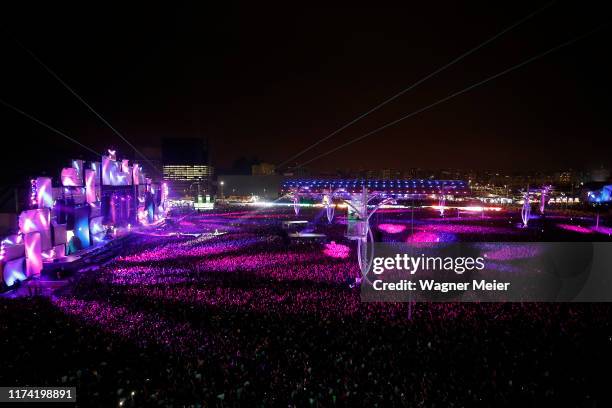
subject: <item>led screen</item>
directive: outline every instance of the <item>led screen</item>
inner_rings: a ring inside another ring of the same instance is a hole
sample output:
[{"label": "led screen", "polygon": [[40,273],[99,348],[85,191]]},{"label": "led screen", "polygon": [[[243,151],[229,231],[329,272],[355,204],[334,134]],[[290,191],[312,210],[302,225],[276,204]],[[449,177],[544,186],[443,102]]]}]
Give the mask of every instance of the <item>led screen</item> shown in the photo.
[{"label": "led screen", "polygon": [[96,188],[96,181],[95,177],[96,175],[95,171],[87,169],[85,172],[85,181],[86,199],[87,203],[93,203],[97,201]]},{"label": "led screen", "polygon": [[19,258],[24,257],[25,251],[22,235],[12,235],[7,237],[2,240],[2,245],[4,250],[3,260],[11,260]]},{"label": "led screen", "polygon": [[36,188],[36,196],[38,208],[52,208],[54,200],[53,197],[52,181],[51,178],[45,177],[38,177],[35,182]]},{"label": "led screen", "polygon": [[74,212],[74,233],[80,243],[80,249],[90,247],[89,220],[89,206],[81,206],[79,207],[75,207]]},{"label": "led screen", "polygon": [[81,183],[77,185],[81,186],[83,185],[84,169],[84,165],[83,160],[72,160],[72,167],[76,170],[79,183]]},{"label": "led screen", "polygon": [[138,164],[134,164],[132,167],[132,172],[133,184],[135,185],[139,185],[140,183],[140,167]]},{"label": "led screen", "polygon": [[33,276],[39,276],[42,269],[43,264],[42,258],[41,235],[39,232],[32,232],[25,235],[25,239],[26,271],[26,276],[30,277]]},{"label": "led screen", "polygon": [[63,168],[61,172],[61,181],[63,186],[68,187],[82,186],[82,182],[79,177],[77,169],[72,167],[68,168]]},{"label": "led screen", "polygon": [[8,262],[4,265],[3,276],[4,283],[8,286],[14,285],[18,281],[22,281],[26,279],[25,263],[25,259],[26,258],[22,257]]},{"label": "led screen", "polygon": [[104,217],[100,216],[99,217],[91,218],[89,225],[91,237],[94,245],[103,241],[106,232],[105,228],[103,224]]},{"label": "led screen", "polygon": [[51,248],[50,221],[50,209],[35,209],[33,210],[26,210],[21,213],[19,219],[19,224],[20,230],[24,235],[32,232],[39,232],[41,235],[41,240],[42,250],[47,250]]},{"label": "led screen", "polygon": [[122,163],[112,160],[107,156],[102,156],[102,177],[103,185],[112,185],[114,186],[129,185],[129,179],[132,175],[129,173],[124,173],[122,170]]},{"label": "led screen", "polygon": [[99,162],[94,162],[90,163],[91,170],[95,172],[95,174],[96,184],[100,184],[101,167],[101,163]]}]

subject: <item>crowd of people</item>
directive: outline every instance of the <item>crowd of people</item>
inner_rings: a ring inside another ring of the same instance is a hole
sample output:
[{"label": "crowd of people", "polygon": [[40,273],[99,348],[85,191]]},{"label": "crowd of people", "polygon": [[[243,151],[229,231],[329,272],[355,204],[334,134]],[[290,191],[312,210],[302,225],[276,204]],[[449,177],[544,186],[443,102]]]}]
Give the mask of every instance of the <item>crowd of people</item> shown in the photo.
[{"label": "crowd of people", "polygon": [[[263,216],[258,224],[243,214],[234,214],[231,220],[250,219],[246,226],[224,234],[194,236],[168,235],[139,236],[125,245],[113,261],[97,270],[75,275],[71,284],[51,296],[0,300],[0,351],[3,355],[0,376],[3,385],[76,385],[79,406],[325,407],[346,406],[392,407],[417,406],[505,406],[553,404],[579,406],[603,406],[607,395],[606,373],[612,360],[612,308],[605,304],[468,303],[362,303],[358,288],[350,288],[345,281],[358,274],[352,243],[339,240],[330,246],[316,242],[289,243]],[[195,230],[208,223],[218,230],[223,220],[195,216],[179,221]]]}]

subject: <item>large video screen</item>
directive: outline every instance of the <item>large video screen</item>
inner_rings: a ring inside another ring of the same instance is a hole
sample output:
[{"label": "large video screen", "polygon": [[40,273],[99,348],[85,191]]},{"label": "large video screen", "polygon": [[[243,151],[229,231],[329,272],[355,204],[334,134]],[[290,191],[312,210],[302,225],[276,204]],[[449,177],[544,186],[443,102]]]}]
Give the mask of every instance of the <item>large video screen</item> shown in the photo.
[{"label": "large video screen", "polygon": [[79,185],[83,185],[84,175],[84,164],[83,160],[72,160],[72,167],[76,170],[78,179],[80,183]]},{"label": "large video screen", "polygon": [[53,195],[52,180],[48,177],[38,177],[35,182],[36,186],[36,196],[38,208],[52,208],[54,200]]},{"label": "large video screen", "polygon": [[102,156],[102,181],[103,185],[115,186],[130,185],[130,179],[132,175],[128,172],[123,172],[124,163],[113,160],[107,156]]},{"label": "large video screen", "polygon": [[51,248],[50,213],[50,209],[34,209],[22,212],[19,217],[19,225],[20,231],[24,234],[35,232],[39,232],[41,235],[42,250],[47,250]]},{"label": "large video screen", "polygon": [[26,236],[24,240],[25,244],[26,264],[26,274],[28,277],[40,275],[43,267],[42,253],[41,232],[32,232],[24,235]]},{"label": "large video screen", "polygon": [[85,189],[86,201],[89,203],[93,203],[97,201],[96,180],[96,171],[87,169],[85,171]]},{"label": "large video screen", "polygon": [[80,206],[74,208],[74,235],[79,239],[80,243],[80,248],[86,248],[90,246],[89,215],[89,206]]},{"label": "large video screen", "polygon": [[75,187],[82,186],[82,181],[79,176],[78,170],[73,167],[63,168],[61,172],[61,182],[63,186],[68,187]]}]

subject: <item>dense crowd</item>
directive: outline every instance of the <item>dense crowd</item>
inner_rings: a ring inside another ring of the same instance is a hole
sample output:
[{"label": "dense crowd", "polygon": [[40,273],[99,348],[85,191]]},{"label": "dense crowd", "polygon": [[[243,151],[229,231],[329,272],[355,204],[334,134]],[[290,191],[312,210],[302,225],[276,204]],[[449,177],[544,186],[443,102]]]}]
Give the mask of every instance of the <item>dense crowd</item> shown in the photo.
[{"label": "dense crowd", "polygon": [[[249,220],[246,226],[221,235],[208,234],[200,236],[164,235],[139,236],[124,247],[121,255],[100,269],[76,275],[71,284],[47,298],[0,299],[0,351],[3,355],[0,376],[2,385],[76,385],[79,406],[178,406],[247,407],[422,406],[497,406],[538,405],[607,406],[607,372],[612,362],[612,308],[605,304],[548,304],[361,303],[358,289],[345,283],[357,274],[353,247],[349,241],[291,243],[263,217],[257,224],[243,214],[230,216]],[[196,217],[180,220],[195,231],[206,223],[216,230],[224,225],[218,218]]]}]

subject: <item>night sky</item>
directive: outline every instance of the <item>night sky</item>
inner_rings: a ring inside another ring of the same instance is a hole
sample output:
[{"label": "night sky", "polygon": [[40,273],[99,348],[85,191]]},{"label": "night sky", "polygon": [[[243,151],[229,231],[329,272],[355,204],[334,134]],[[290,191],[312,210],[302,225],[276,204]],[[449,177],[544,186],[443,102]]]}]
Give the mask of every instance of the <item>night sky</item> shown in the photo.
[{"label": "night sky", "polygon": [[[15,37],[41,58],[131,141],[148,154],[159,155],[161,137],[209,137],[215,167],[229,167],[238,156],[249,156],[277,164],[546,3],[542,2],[407,2],[406,7],[306,7],[301,3],[284,3],[268,7],[256,3],[200,5],[142,3],[138,6],[122,4],[41,2],[38,6],[28,3],[2,13],[0,98],[45,121],[100,152],[111,145],[130,157],[130,149],[11,40]],[[612,104],[612,65],[610,58],[610,26],[580,42],[309,165],[315,171],[343,168],[492,168],[504,170],[597,167],[611,164]],[[559,3],[335,137],[297,161],[303,161],[506,68],[610,20],[610,12],[598,4]],[[73,156],[93,159],[90,153],[0,105],[0,130],[3,141],[11,140],[12,150],[4,150],[3,181],[43,169],[54,170]],[[8,166],[23,158],[26,165]]]}]

